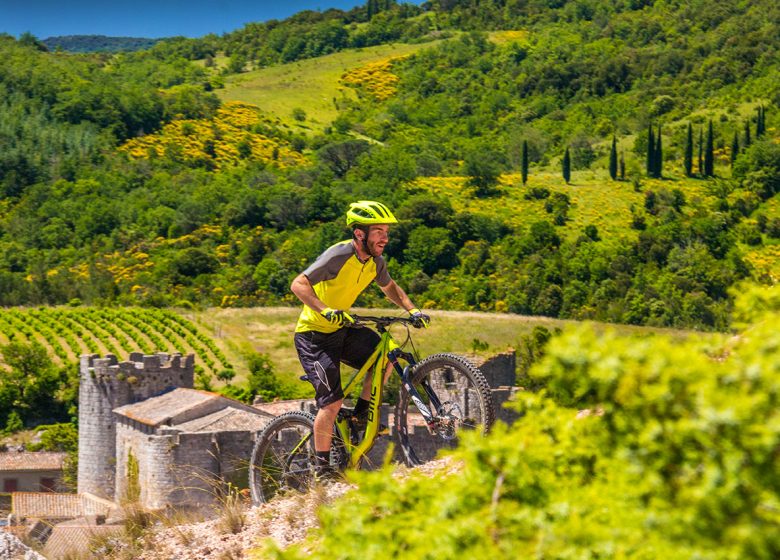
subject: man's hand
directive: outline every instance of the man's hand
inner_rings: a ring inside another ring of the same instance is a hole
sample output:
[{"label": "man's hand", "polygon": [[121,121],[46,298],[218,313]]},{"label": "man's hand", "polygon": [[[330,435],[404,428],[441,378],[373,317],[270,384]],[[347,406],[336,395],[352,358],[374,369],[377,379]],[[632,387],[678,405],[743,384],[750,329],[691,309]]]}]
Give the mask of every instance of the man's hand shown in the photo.
[{"label": "man's hand", "polygon": [[412,325],[416,328],[427,328],[430,323],[430,317],[426,314],[422,313],[419,309],[415,308],[408,310],[412,320]]},{"label": "man's hand", "polygon": [[341,327],[350,324],[354,324],[355,322],[354,318],[345,311],[341,310],[337,310],[330,308],[326,308],[321,311],[321,315],[332,324]]}]

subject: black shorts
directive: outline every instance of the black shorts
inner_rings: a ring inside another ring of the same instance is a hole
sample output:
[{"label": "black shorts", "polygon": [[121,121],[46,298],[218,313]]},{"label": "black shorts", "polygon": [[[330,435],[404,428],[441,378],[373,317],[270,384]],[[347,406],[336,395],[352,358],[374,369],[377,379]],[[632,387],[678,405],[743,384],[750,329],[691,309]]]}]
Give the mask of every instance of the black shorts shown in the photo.
[{"label": "black shorts", "polygon": [[310,331],[295,333],[294,342],[299,358],[308,380],[314,386],[317,406],[322,407],[342,399],[344,395],[341,383],[340,366],[342,362],[359,370],[372,354],[380,340],[379,334],[368,328],[360,328],[342,328],[332,333],[322,333],[315,331]]}]

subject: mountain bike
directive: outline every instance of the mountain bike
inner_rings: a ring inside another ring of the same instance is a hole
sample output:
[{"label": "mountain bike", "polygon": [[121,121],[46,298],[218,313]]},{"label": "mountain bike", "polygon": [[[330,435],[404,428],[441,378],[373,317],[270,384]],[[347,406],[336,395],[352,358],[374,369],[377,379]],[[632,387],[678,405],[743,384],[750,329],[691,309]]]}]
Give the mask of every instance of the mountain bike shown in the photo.
[{"label": "mountain bike", "polygon": [[[400,389],[394,413],[394,439],[403,460],[408,466],[416,466],[434,457],[440,449],[456,447],[461,430],[477,430],[486,434],[495,420],[495,412],[490,388],[480,370],[463,357],[447,353],[435,354],[419,361],[411,336],[412,319],[403,317],[353,316],[357,327],[373,326],[381,338],[369,359],[349,380],[343,390],[346,396],[356,380],[371,374],[371,394],[365,430],[354,420],[352,408],[342,407],[334,424],[331,448],[331,467],[336,470],[358,469],[380,433],[380,413],[387,362],[400,378]],[[270,422],[258,435],[250,460],[249,483],[253,504],[258,505],[282,493],[307,490],[314,480],[315,453],[313,431],[314,415],[301,411],[283,413]],[[389,330],[394,324],[406,328],[406,341],[398,345]],[[411,353],[404,349],[407,345],[411,346]]]}]

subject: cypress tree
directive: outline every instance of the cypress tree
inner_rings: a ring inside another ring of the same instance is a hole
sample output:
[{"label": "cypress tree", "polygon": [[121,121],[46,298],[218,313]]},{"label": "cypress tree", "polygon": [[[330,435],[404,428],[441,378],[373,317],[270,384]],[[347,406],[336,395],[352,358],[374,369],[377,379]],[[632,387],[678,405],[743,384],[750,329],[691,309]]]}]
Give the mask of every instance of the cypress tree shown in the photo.
[{"label": "cypress tree", "polygon": [[708,131],[704,156],[704,177],[710,177],[714,176],[714,144],[712,120],[709,120]]},{"label": "cypress tree", "polygon": [[656,140],[656,146],[654,150],[654,177],[658,178],[662,178],[663,153],[662,146],[662,138],[661,140],[662,133],[660,125],[659,126],[658,132]]},{"label": "cypress tree", "polygon": [[687,177],[691,177],[693,174],[693,139],[692,126],[689,121],[687,128],[686,140],[684,152],[684,171]]},{"label": "cypress tree", "polygon": [[698,172],[700,176],[704,176],[703,163],[703,130],[704,129],[700,128],[699,140],[698,161]]},{"label": "cypress tree", "polygon": [[654,173],[655,165],[655,159],[654,155],[655,145],[654,133],[653,132],[652,125],[649,125],[648,130],[647,146],[646,165],[646,172],[648,176],[652,177]]},{"label": "cypress tree", "polygon": [[740,150],[739,143],[739,136],[737,131],[735,130],[732,142],[731,149],[731,167],[733,168],[735,162]]},{"label": "cypress tree", "polygon": [[571,169],[570,154],[569,149],[567,146],[562,162],[562,174],[564,179],[567,184],[570,182],[571,174]]},{"label": "cypress tree", "polygon": [[621,180],[625,180],[625,165],[624,152],[621,151],[619,166],[620,168],[620,176]]},{"label": "cypress tree", "polygon": [[750,119],[748,118],[744,125],[744,147],[747,148],[751,145],[751,136],[750,123]]},{"label": "cypress tree", "polygon": [[756,139],[760,138],[764,134],[765,130],[765,112],[763,106],[758,106],[758,112],[756,128]]},{"label": "cypress tree", "polygon": [[761,112],[762,116],[761,120],[762,124],[762,133],[763,135],[766,131],[766,108],[762,106],[762,110]]},{"label": "cypress tree", "polygon": [[524,140],[522,146],[521,169],[522,183],[524,186],[527,182],[528,176],[528,164],[529,166],[528,157],[528,147],[527,142],[528,141]]},{"label": "cypress tree", "polygon": [[618,164],[616,142],[616,138],[613,134],[613,136],[610,153],[609,162],[609,173],[612,180],[616,180],[618,171]]}]

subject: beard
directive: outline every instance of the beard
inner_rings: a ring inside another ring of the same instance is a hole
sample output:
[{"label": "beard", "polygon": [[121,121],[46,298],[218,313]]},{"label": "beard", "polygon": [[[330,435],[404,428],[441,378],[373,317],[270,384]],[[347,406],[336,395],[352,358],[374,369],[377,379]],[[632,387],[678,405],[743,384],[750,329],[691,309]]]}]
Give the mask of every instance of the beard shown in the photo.
[{"label": "beard", "polygon": [[380,246],[376,243],[368,242],[368,250],[369,254],[373,257],[378,257],[382,255],[384,250],[384,246]]}]

